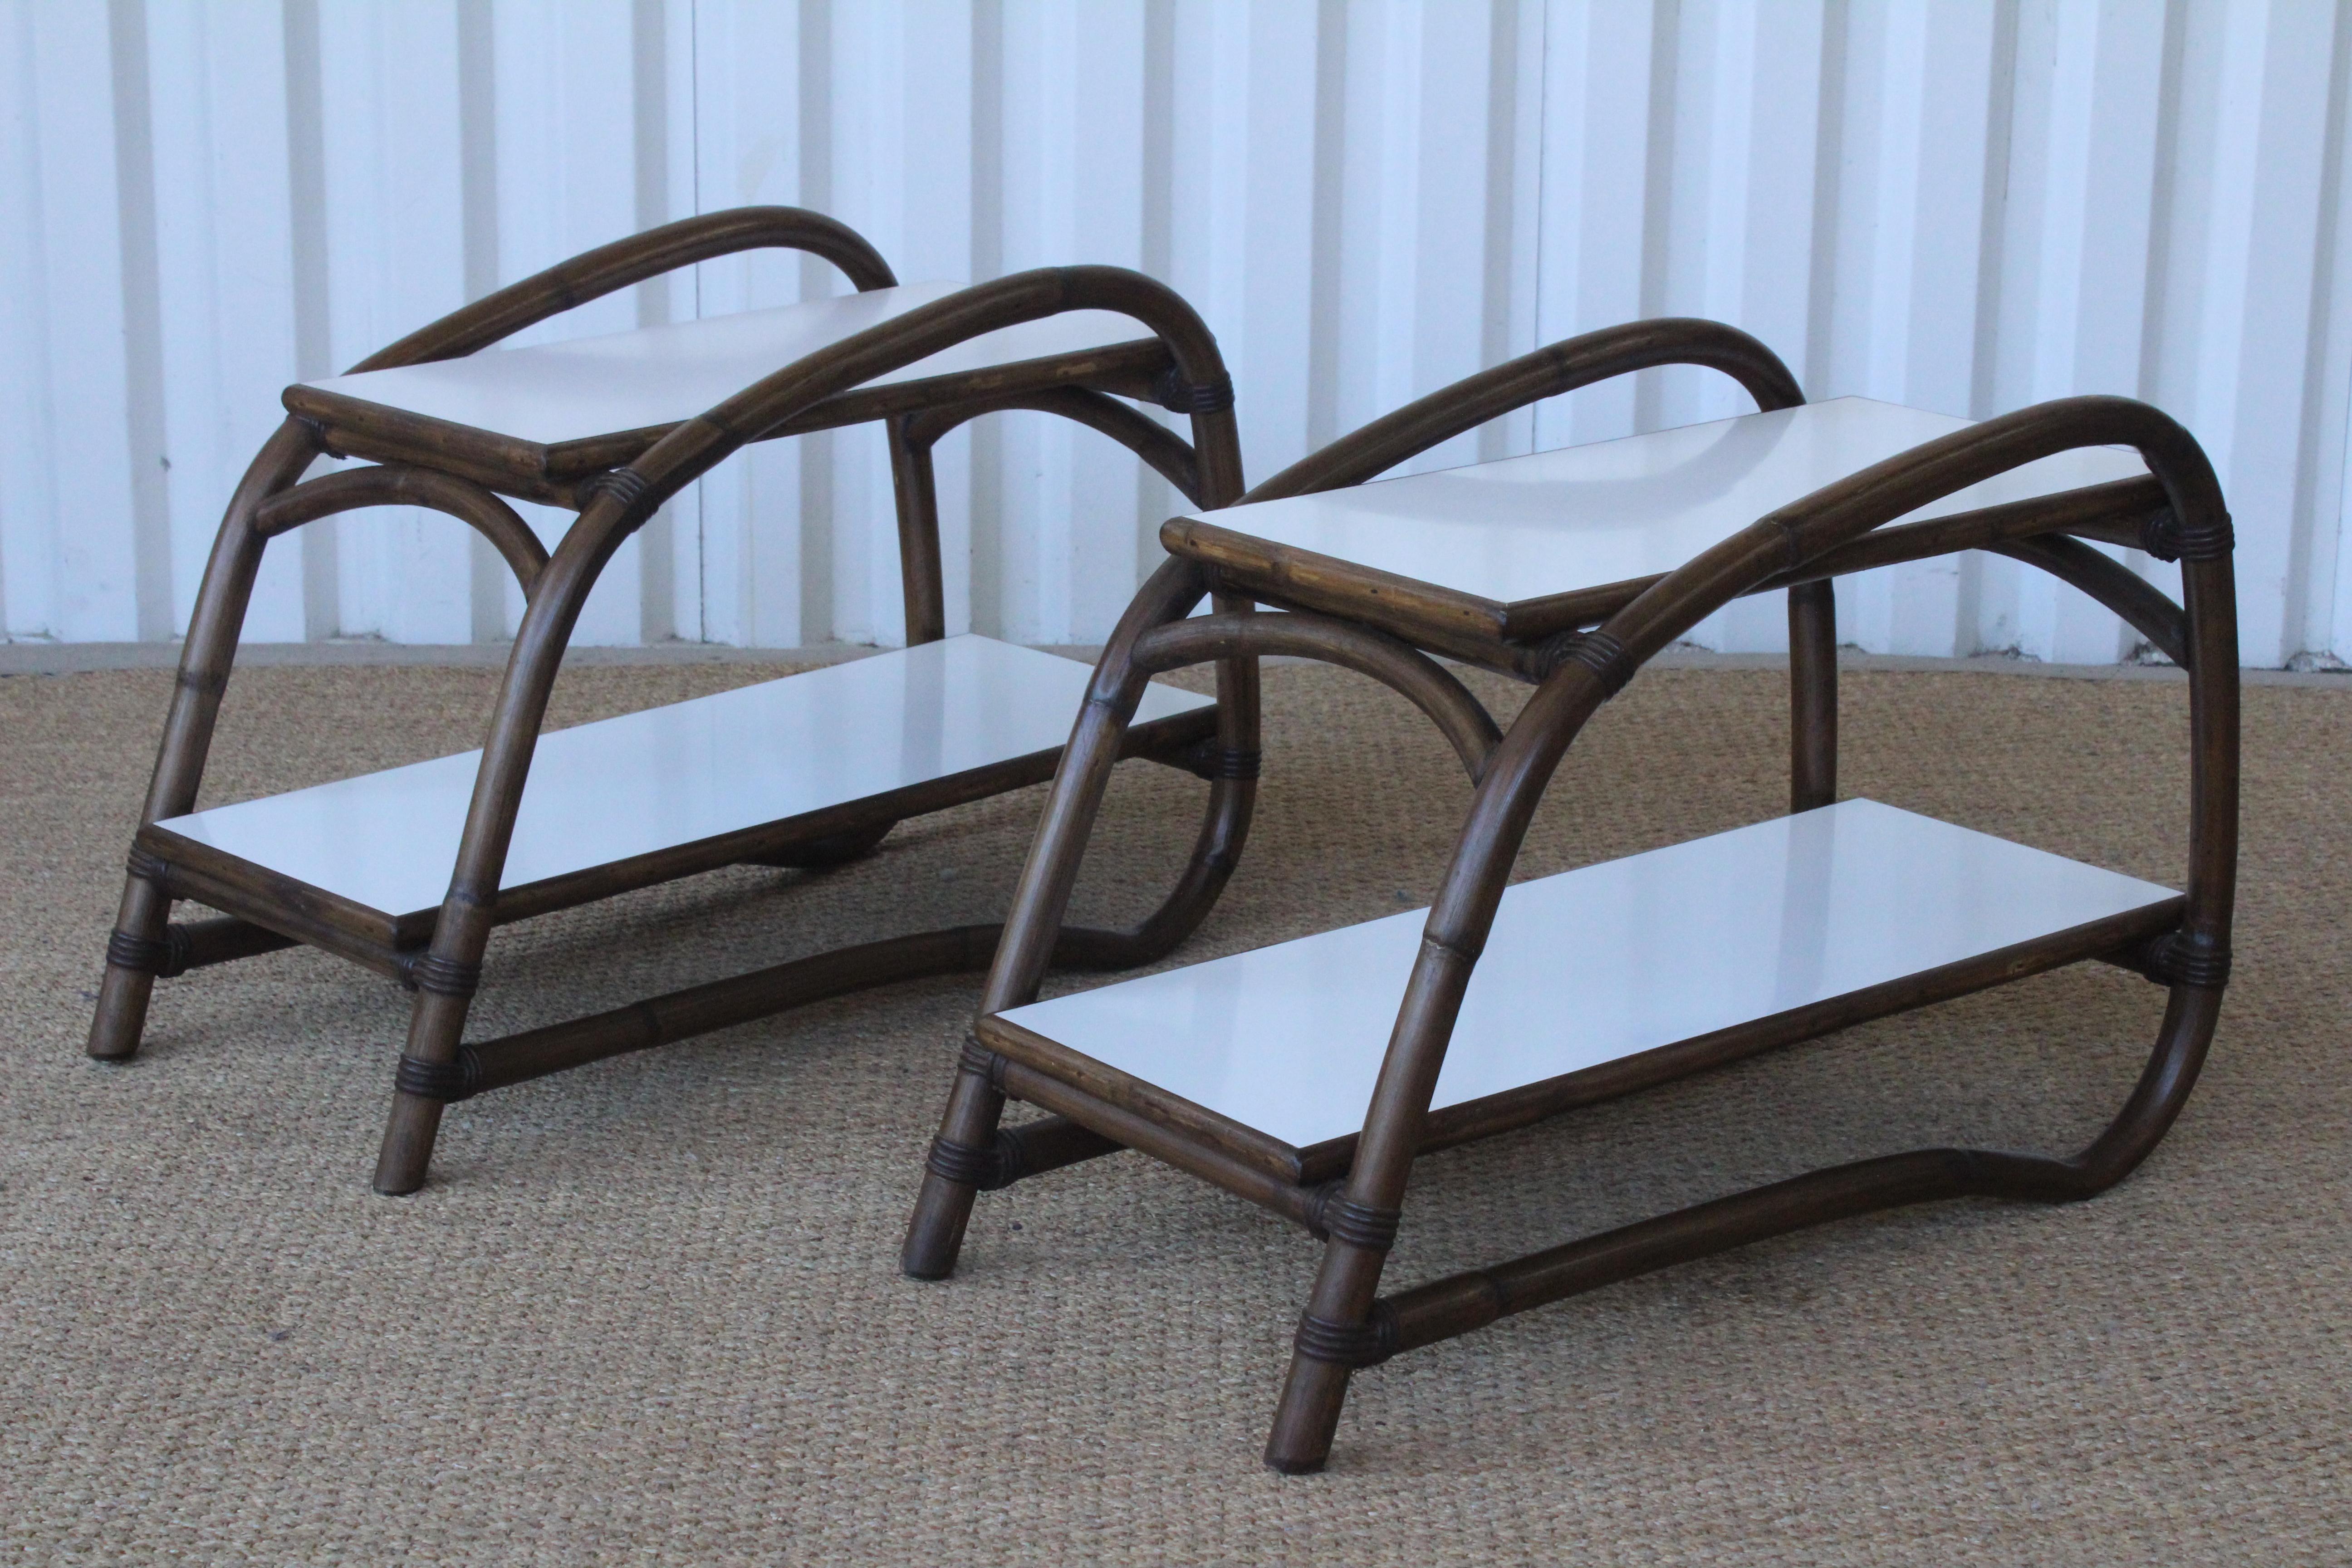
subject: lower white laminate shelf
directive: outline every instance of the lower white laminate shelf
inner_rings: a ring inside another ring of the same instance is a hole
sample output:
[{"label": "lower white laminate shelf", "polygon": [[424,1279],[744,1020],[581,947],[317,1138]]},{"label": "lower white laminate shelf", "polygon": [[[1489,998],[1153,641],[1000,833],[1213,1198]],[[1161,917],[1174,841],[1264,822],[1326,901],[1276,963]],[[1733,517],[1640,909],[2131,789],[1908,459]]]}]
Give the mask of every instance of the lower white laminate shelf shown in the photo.
[{"label": "lower white laminate shelf", "polygon": [[[1853,800],[1509,888],[1471,981],[1432,1106],[1439,1111],[2104,922],[2161,930],[2180,897],[2171,889],[1871,801]],[[998,1016],[1030,1035],[1297,1151],[1360,1131],[1428,917],[1421,910],[1010,1010]]]},{"label": "lower white laminate shelf", "polygon": [[[511,889],[1055,751],[1066,742],[1092,672],[1076,661],[972,635],[884,653],[675,704],[546,733],[539,739],[506,865],[503,887]],[[164,820],[162,831],[393,919],[436,910],[446,891],[480,761],[478,750]],[[1213,699],[1155,683],[1147,688],[1136,722],[1147,723],[1214,707]]]}]

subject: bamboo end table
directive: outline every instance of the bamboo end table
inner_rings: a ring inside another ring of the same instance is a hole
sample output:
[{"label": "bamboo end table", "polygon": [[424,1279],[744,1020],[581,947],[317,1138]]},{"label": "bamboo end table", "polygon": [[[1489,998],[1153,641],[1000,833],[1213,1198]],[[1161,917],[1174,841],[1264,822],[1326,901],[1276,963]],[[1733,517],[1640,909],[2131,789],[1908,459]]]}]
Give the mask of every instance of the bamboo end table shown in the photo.
[{"label": "bamboo end table", "polygon": [[[263,447],[228,506],[199,595],[113,934],[87,1049],[101,1060],[135,1053],[156,980],[300,942],[394,978],[416,994],[374,1185],[391,1194],[422,1185],[444,1106],[477,1093],[877,984],[986,967],[999,931],[992,923],[887,938],[491,1041],[462,1039],[494,926],[736,863],[823,868],[870,852],[896,822],[1045,780],[1089,675],[1081,665],[979,637],[947,638],[931,448],[958,425],[997,409],[1030,408],[1077,421],[1127,446],[1198,506],[1223,505],[1242,489],[1230,384],[1212,335],[1179,297],[1141,274],[1108,268],[1043,268],[973,287],[898,283],[879,254],[838,222],[795,208],[746,208],[686,220],[590,252],[453,313],[337,377],[287,389],[288,420]],[[747,444],[868,420],[884,424],[891,445],[908,645],[860,661],[541,736],[548,695],[583,603],[613,552],[671,496]],[[258,800],[197,809],[197,791],[254,578],[269,540],[335,512],[381,504],[425,506],[478,530],[512,567],[528,604],[481,750]],[[1256,668],[1240,658],[1220,665],[1216,698],[1154,687],[1120,752],[1195,771],[1211,784],[1193,858],[1163,904],[1133,929],[1057,932],[1063,963],[1116,967],[1146,961],[1182,940],[1213,903],[1245,836],[1255,785]],[[555,343],[492,350],[532,322],[676,268],[759,247],[799,249],[832,261],[858,290],[834,299]],[[551,554],[506,498],[564,506],[579,513]],[[1140,401],[1190,416],[1190,443],[1141,413]],[[369,466],[304,478],[320,455],[373,459]],[[175,900],[209,904],[221,918],[171,923]]]},{"label": "bamboo end table", "polygon": [[[2229,519],[2204,455],[2167,416],[2123,398],[2071,398],[1978,424],[1856,398],[1804,405],[1786,369],[1752,338],[1710,322],[1666,320],[1576,338],[1426,397],[1276,476],[1233,508],[1171,520],[1161,531],[1170,557],[1114,634],[1070,741],[927,1167],[901,1262],[918,1279],[950,1273],[977,1192],[1122,1147],[1139,1150],[1291,1219],[1325,1246],[1265,1451],[1274,1468],[1310,1472],[1327,1462],[1352,1372],[1563,1297],[1763,1237],[1892,1205],[1964,1194],[2078,1199],[2120,1181],[2162,1137],[2195,1080],[2228,978],[2237,806],[2237,670]],[[1417,1155],[1842,1028],[2093,958],[2136,968],[2170,992],[2147,1069],[2114,1123],[2070,1156],[1932,1148],[1833,1167],[1394,1293],[1379,1291]],[[1453,862],[1430,908],[1040,1003],[1036,989],[1108,767],[1150,673],[1241,653],[1312,657],[1365,672],[1410,698],[1452,743],[1475,787]],[[2192,784],[2185,884],[2179,891],[1836,791],[1834,575],[1971,548],[2000,551],[2051,571],[2115,608],[2189,672]],[[1793,712],[1790,816],[1507,889],[1526,826],[1577,731],[1652,658],[1734,597],[1788,591]],[[1672,362],[1710,365],[1742,381],[1760,412],[1726,421],[1368,484],[1404,458],[1530,400]],[[1518,677],[1537,689],[1507,734],[1433,652]],[[2086,542],[2136,545],[2184,564],[2185,610]],[[1047,1123],[1000,1128],[1008,1099],[1053,1111]],[[1210,592],[1274,609],[1190,615]]]}]

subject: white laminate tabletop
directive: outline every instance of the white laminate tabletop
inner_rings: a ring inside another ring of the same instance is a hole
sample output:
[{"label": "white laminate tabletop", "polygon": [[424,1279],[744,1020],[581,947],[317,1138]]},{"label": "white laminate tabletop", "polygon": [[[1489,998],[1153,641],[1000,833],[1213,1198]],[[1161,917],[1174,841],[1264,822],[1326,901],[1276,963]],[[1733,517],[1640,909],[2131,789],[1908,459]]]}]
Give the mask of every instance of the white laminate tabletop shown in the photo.
[{"label": "white laminate tabletop", "polygon": [[[1220,528],[1506,604],[1667,572],[1778,508],[1883,459],[1969,425],[1967,420],[1857,397],[1847,398],[1227,509],[1201,518]],[[2147,473],[2136,451],[2087,447],[2045,458],[1918,510],[1906,521],[1948,515]]]},{"label": "white laminate tabletop", "polygon": [[[2170,889],[1880,804],[1858,799],[1511,887],[1473,975],[1432,1106],[1439,1110],[1865,988],[2176,898]],[[1360,1131],[1427,920],[1424,909],[1010,1010],[1003,1016],[1029,1030],[1297,1148]]]},{"label": "white laminate tabletop", "polygon": [[[487,350],[470,356],[314,381],[308,385],[362,400],[545,445],[667,425],[691,417],[814,352],[966,287],[949,281],[928,281],[767,309],[526,347]],[[874,384],[894,384],[1129,342],[1152,335],[1139,321],[1114,312],[1081,310],[984,333],[877,379]]]},{"label": "white laminate tabletop", "polygon": [[[1061,746],[1066,740],[1092,671],[1076,660],[967,635],[542,735],[537,748],[502,880],[511,888],[785,818]],[[165,820],[159,826],[396,918],[437,907],[446,894],[478,764],[478,750]],[[1138,723],[1213,705],[1213,699],[1156,683],[1147,686]]]}]

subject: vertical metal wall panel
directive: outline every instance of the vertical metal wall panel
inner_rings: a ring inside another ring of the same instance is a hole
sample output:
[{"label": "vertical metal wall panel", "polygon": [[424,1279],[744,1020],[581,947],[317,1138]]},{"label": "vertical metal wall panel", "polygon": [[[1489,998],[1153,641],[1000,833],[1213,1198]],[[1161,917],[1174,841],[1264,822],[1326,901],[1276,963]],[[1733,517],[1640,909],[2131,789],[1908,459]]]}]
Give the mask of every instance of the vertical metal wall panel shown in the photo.
[{"label": "vertical metal wall panel", "polygon": [[[866,236],[883,252],[902,281],[970,279],[973,271],[973,119],[974,7],[965,0],[868,0],[832,7],[830,211]],[[898,643],[905,637],[889,466],[882,430],[870,425],[833,434],[830,619],[814,633],[852,641]],[[934,453],[944,559],[954,563],[949,582],[953,622],[967,620],[971,477],[968,434],[943,440]]]},{"label": "vertical metal wall panel", "polygon": [[[634,63],[638,33],[630,0],[493,0],[497,255],[500,283],[528,276],[583,249],[638,230],[639,80]],[[629,644],[640,641],[643,616],[642,563],[646,541],[643,533],[625,542],[605,568],[581,615],[574,640],[583,644]],[[572,310],[518,335],[517,344],[629,330],[640,324],[644,294],[625,289]],[[519,509],[551,547],[572,515],[559,509],[527,504]],[[503,584],[504,630],[519,626],[523,605],[519,586]]]},{"label": "vertical metal wall panel", "polygon": [[[184,631],[226,500],[256,450],[284,417],[276,400],[296,359],[292,204],[282,7],[253,0],[151,0],[147,20],[153,149],[163,408],[167,440],[173,628]],[[252,591],[247,635],[260,641],[300,641],[306,633],[299,534],[273,543]]]},{"label": "vertical metal wall panel", "polygon": [[0,471],[0,579],[9,634],[106,640],[169,634],[163,616],[141,616],[144,574],[168,573],[169,540],[140,536],[132,468],[161,465],[161,450],[131,450],[132,398],[154,393],[130,385],[131,344],[122,218],[118,201],[116,40],[107,9],[19,0],[0,13],[6,127],[0,179],[11,220],[0,226],[0,275],[8,290],[0,303],[0,374],[7,380],[7,460]]},{"label": "vertical metal wall panel", "polygon": [[[1818,160],[1824,104],[1822,78],[1823,6],[1819,0],[1692,0],[1682,7],[1676,50],[1675,149],[1664,313],[1704,316],[1740,325],[1777,349],[1818,395],[1821,380],[1805,362],[1815,300]],[[1677,425],[1727,416],[1748,407],[1744,393],[1722,376],[1692,368],[1662,373],[1654,414],[1637,404],[1637,423]],[[1700,624],[1693,641],[1732,652],[1785,649],[1785,616],[1770,597],[1738,601]]]},{"label": "vertical metal wall panel", "polygon": [[[1664,247],[1652,243],[1653,227],[1664,223],[1664,203],[1653,198],[1672,144],[1672,95],[1656,91],[1658,72],[1671,69],[1673,0],[1551,0],[1540,36],[1542,59],[1536,336],[1547,343],[1658,311],[1663,280],[1653,276]],[[1637,378],[1624,378],[1548,403],[1536,412],[1534,441],[1541,448],[1621,437],[1634,432]]]},{"label": "vertical metal wall panel", "polygon": [[[1002,270],[1008,273],[1078,259],[1132,268],[1144,266],[1145,16],[1141,8],[1096,8],[1077,0],[1038,0],[1003,10],[998,142],[976,147],[977,167],[995,173],[975,189],[976,223],[990,224]],[[974,500],[975,514],[993,514],[994,573],[984,573],[969,540],[949,551],[950,601],[958,581],[993,579],[993,602],[971,605],[975,625],[1027,627],[1041,640],[1071,641],[1131,595],[1143,550],[1137,525],[1144,491],[1134,460],[1122,447],[1066,421],[1018,412],[998,417],[993,430],[995,486]],[[993,197],[993,213],[979,216],[984,197]]]},{"label": "vertical metal wall panel", "polygon": [[[822,28],[811,41],[800,9],[752,0],[702,0],[693,7],[692,209],[709,211],[747,205],[824,205],[825,178],[809,182],[811,160],[822,158],[830,138],[820,134],[812,149],[803,142],[805,81],[828,68]],[[803,532],[813,522],[801,505],[807,464],[827,449],[829,436],[765,444],[738,456],[700,481],[698,489],[702,636],[716,643],[792,647],[824,635],[803,625]],[[762,250],[723,258],[695,268],[696,309],[704,316],[782,305],[845,287],[826,268],[787,253]]]},{"label": "vertical metal wall panel", "polygon": [[[2352,13],[2284,0],[114,0],[105,8],[0,0],[0,197],[16,221],[1,236],[0,628],[12,637],[168,637],[180,625],[225,498],[292,379],[334,370],[456,304],[587,246],[681,216],[758,201],[816,205],[865,230],[907,279],[984,277],[1078,259],[1136,266],[1169,279],[1217,329],[1235,374],[1251,478],[1444,381],[1549,341],[1649,313],[1712,314],[1758,332],[1822,396],[1857,393],[1976,416],[2084,391],[2147,396],[2182,418],[2215,455],[2236,510],[2248,660],[2333,664],[2352,635],[2342,532],[2352,494],[2352,224],[2344,201]],[[869,429],[772,445],[737,458],[674,501],[614,563],[583,621],[584,638],[781,644],[903,636],[884,443]],[[950,625],[1055,642],[1099,637],[1155,549],[1171,491],[1088,432],[1021,414],[989,417],[938,451]],[[509,635],[521,607],[495,555],[443,518],[392,510],[348,516],[272,547],[249,634],[438,642]],[[1874,650],[2113,660],[2139,651],[2114,616],[2013,562],[1967,556],[1842,584],[1843,635]],[[1423,456],[1424,468],[1735,413],[1742,399],[1721,377],[1670,370],[1566,398]],[[768,254],[718,261],[548,322],[538,340],[794,301],[846,287],[820,262]],[[1760,600],[1716,617],[1695,635],[1727,649],[1780,647],[1779,606]],[[2176,572],[2117,551],[2159,584]]]},{"label": "vertical metal wall panel", "polygon": [[[1215,332],[1236,384],[1245,476],[1270,475],[1307,450],[1311,310],[1315,269],[1337,261],[1315,252],[1319,13],[1288,0],[1176,0],[1173,20],[1168,186],[1164,194],[1169,249],[1164,276],[1202,315]],[[1107,629],[1107,619],[1084,629]]]},{"label": "vertical metal wall panel", "polygon": [[[337,373],[467,301],[459,9],[456,0],[422,0],[399,10],[327,4],[317,10],[324,230],[323,279],[329,342],[320,365],[300,367],[308,374]],[[464,643],[474,637],[474,556],[470,531],[454,519],[414,508],[382,508],[344,514],[303,530],[305,551],[331,547],[335,556],[333,629],[337,635],[427,644]]]},{"label": "vertical metal wall panel", "polygon": [[[1971,413],[1977,342],[1974,322],[1983,268],[1991,115],[1990,77],[1998,13],[1974,0],[1931,0],[1926,4],[1855,9],[1845,20],[1844,47],[1834,54],[1843,79],[1825,83],[1834,133],[1823,139],[1828,254],[1820,263],[1806,377],[1864,395],[1962,416]],[[1840,584],[1840,609],[1846,637],[1896,654],[1944,654],[1955,647],[1975,563],[1958,556],[1866,574]]]}]

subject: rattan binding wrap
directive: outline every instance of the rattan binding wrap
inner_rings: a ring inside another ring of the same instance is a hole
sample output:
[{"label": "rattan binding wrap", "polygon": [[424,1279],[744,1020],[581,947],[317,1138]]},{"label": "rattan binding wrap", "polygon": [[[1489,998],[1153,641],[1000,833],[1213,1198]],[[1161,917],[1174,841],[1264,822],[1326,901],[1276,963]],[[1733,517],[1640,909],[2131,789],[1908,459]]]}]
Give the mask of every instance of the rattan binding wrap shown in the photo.
[{"label": "rattan binding wrap", "polygon": [[409,989],[456,997],[470,997],[479,989],[481,965],[453,961],[426,952],[402,959],[401,967],[402,981]]},{"label": "rattan binding wrap", "polygon": [[2177,931],[2163,936],[2147,944],[2142,954],[2141,968],[2149,978],[2164,984],[2188,984],[2219,989],[2228,984],[2231,968],[2231,954],[2226,950],[2200,949]]},{"label": "rattan binding wrap", "polygon": [[429,1063],[404,1055],[399,1058],[394,1084],[398,1091],[441,1103],[452,1103],[470,1098],[477,1090],[475,1063],[471,1054],[461,1050],[457,1058],[449,1063]]},{"label": "rattan binding wrap", "polygon": [[2148,554],[2161,561],[2204,562],[2226,558],[2234,549],[2234,528],[2229,514],[2223,513],[2210,522],[2185,528],[2175,512],[2168,508],[2150,518],[2142,530],[2143,547]]},{"label": "rattan binding wrap", "polygon": [[1378,1208],[1360,1204],[1347,1196],[1342,1184],[1334,1184],[1320,1189],[1310,1214],[1312,1232],[1323,1237],[1344,1241],[1355,1246],[1383,1251],[1391,1249],[1402,1223],[1402,1211],[1391,1208]]},{"label": "rattan binding wrap", "polygon": [[1368,1367],[1385,1362],[1398,1352],[1398,1324],[1394,1311],[1385,1300],[1376,1302],[1365,1324],[1342,1324],[1307,1313],[1303,1314],[1293,1342],[1298,1353],[1310,1359],[1351,1367]]},{"label": "rattan binding wrap", "polygon": [[1222,412],[1234,407],[1234,392],[1231,375],[1223,374],[1209,382],[1196,384],[1186,381],[1180,367],[1172,364],[1153,379],[1153,396],[1163,407],[1172,412],[1185,414],[1206,414]]},{"label": "rattan binding wrap", "polygon": [[167,926],[165,939],[154,942],[118,930],[110,932],[106,949],[106,960],[109,965],[163,978],[172,978],[186,971],[191,946],[185,931],[178,925]]}]

